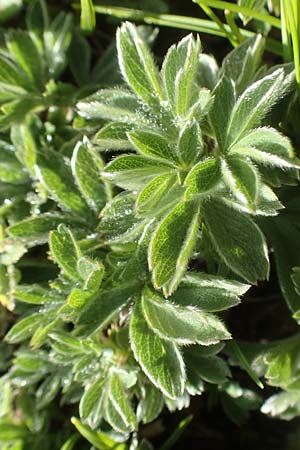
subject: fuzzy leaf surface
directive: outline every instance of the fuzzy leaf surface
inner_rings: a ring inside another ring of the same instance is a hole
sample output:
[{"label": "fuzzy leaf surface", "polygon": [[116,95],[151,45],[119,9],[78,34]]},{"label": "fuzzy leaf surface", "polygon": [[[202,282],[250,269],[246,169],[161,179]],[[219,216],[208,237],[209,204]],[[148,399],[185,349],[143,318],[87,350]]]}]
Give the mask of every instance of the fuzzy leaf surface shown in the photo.
[{"label": "fuzzy leaf surface", "polygon": [[108,390],[108,394],[106,406],[106,416],[107,420],[113,428],[117,430],[122,433],[133,432],[137,427],[137,421],[134,412],[130,403],[126,395],[123,387],[119,378],[115,373],[110,378]]},{"label": "fuzzy leaf surface", "polygon": [[224,339],[230,339],[230,334],[226,329],[222,322],[214,315],[198,310],[194,307],[190,306],[182,306],[167,301],[160,295],[155,293],[149,289],[145,289],[142,296],[142,303],[143,313],[150,328],[163,339],[166,339],[180,345],[185,345],[197,343],[203,345],[210,345],[215,344]]},{"label": "fuzzy leaf surface", "polygon": [[74,150],[71,162],[72,172],[79,189],[86,201],[97,214],[104,207],[106,198],[105,187],[100,177],[100,171],[102,171],[104,165],[100,157],[86,144],[79,142]]},{"label": "fuzzy leaf surface", "polygon": [[60,225],[57,231],[51,232],[49,244],[51,255],[55,262],[59,265],[63,272],[69,278],[74,281],[80,279],[77,269],[77,261],[81,256],[81,252],[79,247],[71,231],[67,227]]},{"label": "fuzzy leaf surface", "polygon": [[117,36],[117,44],[119,65],[123,76],[129,85],[144,102],[150,105],[158,99],[162,99],[161,83],[160,85],[159,73],[156,67],[152,56],[149,50],[139,35],[135,27],[131,23],[127,22],[118,29]]},{"label": "fuzzy leaf surface", "polygon": [[203,311],[212,312],[222,311],[237,305],[240,301],[239,297],[246,293],[250,287],[249,285],[240,283],[236,281],[202,273],[187,273],[183,279],[177,291],[173,295],[172,299],[177,303],[184,306],[192,305]]},{"label": "fuzzy leaf surface", "polygon": [[190,257],[192,256],[199,226],[199,210],[197,206],[191,202],[181,202],[164,218],[155,231],[152,238],[149,249],[149,266],[153,273],[153,282],[154,286],[160,288],[162,287],[166,295],[171,295],[177,287],[187,267]]},{"label": "fuzzy leaf surface", "polygon": [[282,69],[279,69],[274,72],[257,81],[248,87],[241,96],[240,96],[233,109],[228,127],[226,143],[227,147],[235,143],[245,135],[247,131],[260,125],[262,120],[268,113],[272,107],[279,99],[282,93],[281,86],[283,82],[283,73]]},{"label": "fuzzy leaf surface", "polygon": [[151,330],[147,324],[143,315],[141,304],[137,302],[134,309],[130,324],[130,339],[131,345],[135,358],[141,366],[144,372],[155,386],[159,389],[168,397],[174,399],[183,393],[185,378],[185,372],[183,359],[178,349],[174,343],[162,339]]},{"label": "fuzzy leaf surface", "polygon": [[255,284],[258,280],[267,278],[269,273],[269,264],[267,248],[264,236],[252,219],[245,214],[239,212],[233,208],[229,208],[224,204],[219,201],[210,201],[203,204],[202,211],[203,218],[214,246],[219,255],[230,269],[237,274],[250,283]]},{"label": "fuzzy leaf surface", "polygon": [[47,152],[47,156],[39,155],[38,161],[35,167],[36,173],[39,179],[53,198],[64,208],[77,214],[84,217],[90,217],[91,213],[89,207],[80,194],[74,182],[70,168],[68,166],[57,152],[51,151],[48,148]]}]

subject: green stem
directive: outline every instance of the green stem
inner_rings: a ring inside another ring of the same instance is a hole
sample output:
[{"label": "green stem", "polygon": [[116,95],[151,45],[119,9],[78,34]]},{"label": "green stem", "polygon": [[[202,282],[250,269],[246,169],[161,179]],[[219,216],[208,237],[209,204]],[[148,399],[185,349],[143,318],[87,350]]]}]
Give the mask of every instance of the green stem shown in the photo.
[{"label": "green stem", "polygon": [[260,21],[268,23],[274,27],[280,29],[281,27],[281,20],[268,14],[265,14],[251,8],[244,7],[236,4],[225,1],[217,0],[192,0],[201,7],[205,5],[218,9],[223,10],[227,9],[238,14],[242,14],[246,16],[249,16]]},{"label": "green stem", "polygon": [[289,29],[285,8],[285,0],[280,0],[281,20],[281,33],[283,52],[283,56],[284,62],[288,62],[291,61],[292,57],[292,51],[290,43],[289,34]]},{"label": "green stem", "polygon": [[237,25],[236,24],[235,19],[233,16],[232,12],[228,10],[225,10],[224,13],[226,21],[228,25],[232,31],[232,34],[235,36],[235,40],[237,44],[240,44],[244,39]]},{"label": "green stem", "polygon": [[299,54],[300,50],[299,46],[300,34],[300,23],[299,25],[300,17],[300,7],[298,1],[300,0],[293,0],[293,7],[290,9],[288,9],[290,26],[291,37],[293,49],[293,52],[295,68],[296,78],[299,89],[300,93],[300,56]]},{"label": "green stem", "polygon": [[168,450],[173,448],[175,443],[176,443],[183,433],[189,424],[193,419],[193,415],[189,415],[181,421],[175,430],[167,440],[160,448],[159,450]]},{"label": "green stem", "polygon": [[[225,38],[228,37],[219,28],[216,24],[208,20],[201,19],[185,16],[165,14],[160,14],[134,9],[118,7],[111,7],[95,6],[95,12],[101,14],[112,16],[120,19],[121,20],[129,20],[140,21],[150,25],[164,26],[209,34]],[[274,39],[267,39],[266,49],[277,55],[282,56],[282,44]],[[254,36],[256,33],[243,29],[238,29],[244,39]],[[79,8],[79,4],[72,4],[75,9]],[[228,25],[224,25],[226,30],[230,31],[230,27]]]},{"label": "green stem", "polygon": [[284,57],[285,61],[294,59],[294,61],[296,80],[298,86],[299,98],[300,96],[300,43],[299,45],[300,37],[300,8],[298,0],[293,0],[292,4],[287,2],[286,0],[281,0],[281,9],[282,31],[282,41],[283,45]]},{"label": "green stem", "polygon": [[217,24],[219,28],[226,36],[229,41],[233,47],[237,44],[236,43],[232,36],[232,33],[228,32],[221,20],[218,17],[211,9],[211,8],[205,5],[200,4],[200,5],[202,9],[211,20],[213,22]]},{"label": "green stem", "polygon": [[249,376],[257,385],[259,387],[262,389],[265,388],[263,384],[254,372],[240,348],[236,342],[237,341],[231,340],[227,345],[228,347],[236,358],[242,368],[247,372]]}]

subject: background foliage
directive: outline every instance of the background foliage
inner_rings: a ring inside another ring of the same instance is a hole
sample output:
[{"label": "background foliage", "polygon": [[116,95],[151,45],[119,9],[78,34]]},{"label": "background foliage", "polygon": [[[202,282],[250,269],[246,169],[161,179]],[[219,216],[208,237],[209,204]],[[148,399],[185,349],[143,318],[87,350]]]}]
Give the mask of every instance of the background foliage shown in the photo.
[{"label": "background foliage", "polygon": [[[300,409],[299,332],[300,303],[299,158],[299,2],[223,1],[210,0],[184,5],[157,0],[66,3],[4,0],[0,4],[0,274],[1,377],[0,382],[0,450],[166,449],[202,443],[208,448],[250,447],[299,449],[298,418]],[[158,30],[142,23],[171,27]],[[132,19],[138,24],[120,23],[120,19]]]}]

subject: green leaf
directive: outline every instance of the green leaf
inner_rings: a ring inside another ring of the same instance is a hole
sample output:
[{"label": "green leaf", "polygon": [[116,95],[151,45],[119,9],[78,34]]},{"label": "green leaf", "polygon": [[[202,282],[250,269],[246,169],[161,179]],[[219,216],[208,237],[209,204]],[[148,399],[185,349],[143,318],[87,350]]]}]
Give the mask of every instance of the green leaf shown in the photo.
[{"label": "green leaf", "polygon": [[137,412],[137,416],[142,422],[144,424],[150,423],[156,419],[160,414],[164,404],[162,395],[161,391],[152,385],[145,384],[142,390],[143,395],[138,405]]},{"label": "green leaf", "polygon": [[215,200],[216,201],[208,201],[203,204],[201,209],[204,221],[213,244],[220,257],[231,270],[250,283],[255,284],[258,280],[267,278],[269,273],[269,264],[267,248],[264,237],[257,225],[246,215]]},{"label": "green leaf", "polygon": [[93,292],[91,292],[87,290],[80,289],[75,287],[76,288],[73,288],[69,295],[67,299],[67,304],[72,308],[80,309],[87,305],[89,301],[93,298]]},{"label": "green leaf", "polygon": [[28,114],[22,124],[14,125],[11,129],[11,139],[13,143],[16,147],[16,154],[18,158],[24,165],[28,170],[31,175],[35,175],[34,167],[36,163],[38,148],[41,124],[38,118],[32,114]]},{"label": "green leaf", "polygon": [[226,329],[222,322],[214,315],[198,310],[194,307],[190,306],[183,306],[168,302],[161,296],[148,289],[145,289],[142,296],[142,303],[143,313],[150,328],[160,337],[171,341],[177,344],[182,345],[194,344],[209,345],[215,344],[224,339],[230,339],[230,334]]},{"label": "green leaf", "polygon": [[118,62],[116,45],[113,40],[108,47],[104,50],[94,66],[92,70],[91,75],[88,74],[88,81],[90,81],[101,86],[114,86],[122,84],[122,77],[119,69]]},{"label": "green leaf", "polygon": [[96,23],[96,19],[94,7],[92,0],[80,0],[81,6],[81,10],[80,25],[82,30],[86,32],[91,32],[94,30]]},{"label": "green leaf", "polygon": [[0,424],[0,442],[3,443],[7,443],[19,440],[20,439],[25,439],[28,435],[29,434],[25,427],[20,425],[16,425],[11,423],[5,423],[5,422]]},{"label": "green leaf", "polygon": [[21,92],[26,93],[26,91],[34,91],[34,87],[32,83],[23,70],[18,66],[16,62],[15,62],[5,55],[1,53],[0,58],[0,83],[7,86],[10,90],[13,86],[21,88]]},{"label": "green leaf", "polygon": [[282,168],[288,168],[299,167],[300,161],[295,158],[293,149],[290,140],[273,128],[262,127],[251,131],[245,135],[245,136],[229,149],[229,152],[233,154],[238,154],[250,158],[256,163],[268,166],[272,166]]},{"label": "green leaf", "polygon": [[[136,204],[136,211],[138,215],[142,216],[147,215],[149,218],[149,215],[153,215],[157,217],[160,209],[168,208],[169,204],[168,205],[169,196],[170,192],[176,183],[176,175],[168,174],[164,174],[156,177],[147,184],[140,192],[137,199]],[[178,200],[178,196],[176,196],[176,200]],[[170,206],[172,207],[172,203]]]},{"label": "green leaf", "polygon": [[79,227],[81,223],[73,217],[58,213],[45,213],[39,215],[35,217],[30,217],[25,219],[20,222],[15,223],[7,229],[10,235],[25,238],[31,242],[47,242],[49,232],[57,228],[61,224]]},{"label": "green leaf", "polygon": [[6,379],[5,377],[1,377],[0,380],[0,398],[1,402],[0,411],[0,415],[1,419],[4,417],[9,415],[12,407],[13,396],[12,387],[10,380]]},{"label": "green leaf", "polygon": [[103,127],[98,131],[92,141],[102,150],[114,150],[118,151],[131,150],[133,147],[132,143],[128,141],[127,133],[134,129],[134,124],[131,124],[119,122],[112,122]]},{"label": "green leaf", "polygon": [[5,183],[22,184],[28,182],[28,176],[26,172],[20,163],[16,158],[13,147],[8,145],[5,141],[0,141],[0,146],[1,150],[0,157],[0,181]]},{"label": "green leaf", "polygon": [[52,317],[46,319],[42,324],[38,326],[34,332],[30,341],[30,345],[33,350],[34,350],[42,346],[47,340],[50,332],[57,327],[58,322],[59,324],[59,319],[55,319],[52,315]]},{"label": "green leaf", "polygon": [[77,104],[77,108],[80,115],[86,119],[96,120],[102,119],[128,123],[135,123],[139,121],[136,114],[140,107],[136,96],[130,92],[124,89],[113,89],[98,90],[95,94],[82,100]]},{"label": "green leaf", "polygon": [[226,150],[225,144],[226,138],[226,132],[232,111],[234,107],[235,103],[235,93],[234,84],[231,79],[223,76],[213,91],[214,98],[212,106],[209,111],[209,119],[211,126],[214,131],[215,137],[222,152]]},{"label": "green leaf", "polygon": [[103,279],[105,271],[105,268],[102,262],[93,260],[85,256],[79,259],[77,263],[77,271],[84,281],[84,288],[92,292],[96,292],[99,288]]},{"label": "green leaf", "polygon": [[187,188],[186,193],[187,199],[192,195],[202,194],[207,193],[219,184],[221,180],[221,170],[220,161],[214,158],[210,158],[203,161],[201,161],[193,167],[187,176],[184,183]]},{"label": "green leaf", "polygon": [[272,417],[280,417],[283,419],[290,420],[299,415],[298,407],[300,399],[300,393],[296,391],[289,391],[285,392],[283,391],[268,398],[263,404],[261,408],[261,412],[269,415]]},{"label": "green leaf", "polygon": [[148,326],[143,315],[140,302],[137,302],[132,315],[130,323],[130,339],[131,345],[135,358],[141,366],[144,372],[155,386],[163,392],[163,394],[172,399],[175,399],[183,393],[185,378],[184,362],[179,351],[174,343],[159,338]]},{"label": "green leaf", "polygon": [[247,39],[231,51],[223,60],[221,69],[221,73],[224,73],[226,77],[230,78],[234,81],[237,93],[239,95],[254,81],[261,62],[262,55],[265,45],[265,39],[260,33],[251,38]]},{"label": "green leaf", "polygon": [[240,348],[236,342],[237,341],[233,341],[228,344],[228,346],[230,350],[234,355],[237,359],[240,365],[248,374],[251,379],[262,389],[264,388],[263,384],[252,369],[247,359]]},{"label": "green leaf", "polygon": [[26,303],[38,305],[42,305],[50,303],[56,304],[64,301],[64,297],[61,297],[59,293],[53,290],[47,289],[39,285],[35,284],[26,285],[18,284],[14,291],[14,296],[20,301]]},{"label": "green leaf", "polygon": [[283,73],[283,69],[279,69],[257,81],[247,88],[239,98],[234,107],[228,126],[226,142],[227,147],[231,146],[240,140],[251,129],[261,124],[262,120],[274,105],[280,98],[282,94]]},{"label": "green leaf", "polygon": [[14,325],[5,336],[6,341],[12,344],[18,343],[23,341],[31,337],[33,333],[36,329],[42,322],[44,318],[44,313],[36,313],[26,317],[21,320]]},{"label": "green leaf", "polygon": [[193,99],[191,96],[193,93],[192,87],[195,79],[198,59],[200,51],[200,41],[194,39],[191,34],[181,40],[177,46],[174,45],[170,47],[164,60],[161,71],[164,84],[169,103],[178,114],[184,114],[187,108]]},{"label": "green leaf", "polygon": [[36,392],[36,397],[38,409],[43,408],[54,400],[58,393],[61,387],[61,379],[59,375],[57,374],[53,374],[46,378],[38,388]]},{"label": "green leaf", "polygon": [[76,146],[73,153],[71,164],[73,175],[79,189],[89,206],[97,213],[104,207],[106,198],[105,186],[104,186],[100,177],[100,173],[103,169],[104,165],[100,157],[87,143],[79,142]]},{"label": "green leaf", "polygon": [[23,0],[3,0],[1,1],[0,10],[0,23],[4,22],[8,20],[18,13],[20,9],[21,9],[23,4]]},{"label": "green leaf", "polygon": [[17,30],[11,30],[8,34],[6,40],[7,45],[16,62],[22,69],[37,88],[42,89],[46,80],[46,75],[44,62],[42,57],[36,44],[28,32]]},{"label": "green leaf", "polygon": [[6,104],[2,108],[3,113],[0,117],[0,130],[5,130],[13,125],[21,123],[25,121],[27,115],[31,112],[45,109],[47,106],[46,98],[39,95],[34,96],[29,94],[23,97],[19,97],[19,99],[12,101]]},{"label": "green leaf", "polygon": [[83,424],[78,418],[72,417],[71,422],[76,428],[81,435],[98,450],[106,450],[114,448],[117,450],[125,450],[124,447],[119,449],[116,446],[117,443],[107,435],[101,432],[97,432],[92,430],[89,426]]},{"label": "green leaf", "polygon": [[105,208],[101,211],[101,221],[98,229],[103,233],[106,242],[130,242],[139,234],[140,234],[145,224],[145,222],[135,216],[135,200],[136,196],[134,194],[130,194],[123,192],[113,198],[111,202],[106,204]]},{"label": "green leaf", "polygon": [[175,168],[173,166],[162,160],[157,160],[137,155],[122,155],[110,162],[105,168],[103,172],[103,176],[104,178],[125,189],[136,190],[142,188],[145,184],[158,175],[166,173],[175,172]]},{"label": "green leaf", "polygon": [[160,448],[160,450],[169,450],[173,448],[190,423],[193,419],[193,415],[190,415],[181,420],[169,437]]},{"label": "green leaf", "polygon": [[186,363],[187,371],[187,375],[188,379],[198,377],[202,379],[203,381],[214,384],[221,384],[226,382],[230,376],[230,371],[227,365],[220,357],[216,356],[203,357],[196,347],[185,349],[184,356]]},{"label": "green leaf", "polygon": [[181,163],[187,167],[190,167],[195,161],[203,149],[203,145],[200,127],[199,126],[196,120],[193,119],[192,121],[186,123],[186,125],[181,129],[178,142],[177,149],[177,155]]},{"label": "green leaf", "polygon": [[119,378],[115,373],[110,378],[109,383],[107,400],[106,407],[106,419],[114,429],[122,433],[127,433],[135,431],[137,427],[137,421],[131,405],[129,401],[126,396],[124,389]]},{"label": "green leaf", "polygon": [[229,382],[224,385],[223,390],[223,395],[221,396],[221,400],[224,411],[229,418],[231,420],[239,426],[243,424],[247,420],[249,416],[249,411],[254,410],[260,407],[261,403],[261,398],[253,391],[249,389],[245,389],[240,387],[237,383]]},{"label": "green leaf", "polygon": [[198,73],[197,80],[199,85],[212,91],[216,85],[218,81],[219,69],[216,59],[212,55],[204,54],[202,53],[199,58]]},{"label": "green leaf", "polygon": [[267,184],[260,183],[258,194],[257,202],[256,213],[265,216],[274,216],[278,215],[278,210],[279,210],[284,208],[271,188]]},{"label": "green leaf", "polygon": [[105,390],[105,381],[102,379],[96,381],[87,387],[80,401],[79,407],[79,411],[81,419],[85,421],[92,429],[96,428],[99,424],[103,416],[104,412]]},{"label": "green leaf", "polygon": [[188,262],[192,255],[196,241],[199,224],[199,209],[196,204],[189,202],[180,202],[162,221],[158,226],[153,235],[150,243],[148,260],[150,269],[153,273],[153,285],[158,288],[163,288],[165,295],[171,295],[176,289],[180,281],[186,270]]},{"label": "green leaf", "polygon": [[78,33],[74,33],[72,37],[71,43],[68,51],[69,65],[73,76],[79,86],[85,85],[89,82],[91,63],[91,48],[87,39],[83,35]]},{"label": "green leaf", "polygon": [[[242,8],[247,8],[251,9],[255,12],[264,12],[265,10],[265,1],[263,0],[238,0],[238,5]],[[252,16],[247,16],[244,14],[239,14],[240,16],[243,20],[243,25],[247,25],[250,20],[252,19]]]},{"label": "green leaf", "polygon": [[61,450],[73,450],[79,438],[79,434],[76,433],[67,440],[60,449]]},{"label": "green leaf", "polygon": [[128,303],[130,299],[136,292],[139,286],[137,281],[122,285],[121,287],[108,287],[102,289],[98,296],[95,297],[92,302],[89,302],[87,306],[79,316],[77,322],[77,330],[79,335],[86,336],[92,335],[100,331],[108,325],[110,324],[113,319]]},{"label": "green leaf", "polygon": [[249,285],[243,284],[236,281],[202,273],[188,273],[183,279],[177,291],[173,295],[172,299],[177,303],[184,306],[192,305],[203,311],[212,312],[222,311],[237,305],[240,302],[239,297],[246,293],[250,287]]},{"label": "green leaf", "polygon": [[195,103],[195,98],[194,94],[197,92],[194,88],[195,79],[197,74],[199,56],[201,48],[199,37],[198,36],[196,41],[190,34],[186,39],[187,41],[187,51],[184,65],[179,69],[176,75],[175,82],[175,97],[176,111],[179,116],[184,116],[187,112],[190,107]]},{"label": "green leaf", "polygon": [[161,88],[161,84],[158,71],[156,67],[152,56],[149,50],[139,35],[133,24],[126,22],[117,30],[117,44],[119,65],[124,78],[129,85],[144,102],[150,105],[156,104],[157,100],[163,100],[163,96]]},{"label": "green leaf", "polygon": [[37,176],[43,185],[51,195],[63,208],[73,212],[86,219],[91,218],[91,212],[88,206],[79,193],[74,183],[71,170],[58,153],[47,149],[47,155],[39,155],[37,164],[35,168]]},{"label": "green leaf", "polygon": [[152,132],[140,130],[134,130],[136,131],[129,132],[128,135],[129,140],[137,150],[140,153],[144,156],[148,156],[154,158],[165,159],[171,161],[176,161],[176,156],[173,150],[169,144],[167,139],[158,134]]},{"label": "green leaf", "polygon": [[300,296],[295,289],[295,287],[291,276],[293,267],[300,266],[300,235],[298,227],[299,218],[297,216],[295,221],[291,221],[289,217],[285,217],[281,214],[278,218],[274,218],[263,221],[263,229],[271,244],[273,249],[280,288],[290,310],[294,312],[300,310]]},{"label": "green leaf", "polygon": [[222,161],[222,169],[223,179],[226,185],[228,186],[232,193],[241,203],[246,205],[255,210],[259,186],[259,177],[255,167],[251,163],[240,157],[230,157]]},{"label": "green leaf", "polygon": [[68,353],[78,354],[82,353],[83,349],[82,344],[79,338],[71,336],[71,335],[65,332],[59,331],[61,332],[53,332],[50,334],[51,340],[52,338],[55,342],[54,347],[57,349],[63,349],[63,352]]},{"label": "green leaf", "polygon": [[50,233],[49,248],[50,246],[51,255],[54,260],[60,267],[65,275],[69,278],[74,281],[78,281],[79,275],[77,269],[77,261],[81,256],[81,252],[79,247],[71,231],[64,225],[60,225],[57,231],[53,231]]},{"label": "green leaf", "polygon": [[44,42],[47,64],[50,76],[56,79],[61,74],[68,63],[67,57],[67,53],[72,39],[73,17],[70,13],[68,15],[62,11],[60,11],[44,33]]}]

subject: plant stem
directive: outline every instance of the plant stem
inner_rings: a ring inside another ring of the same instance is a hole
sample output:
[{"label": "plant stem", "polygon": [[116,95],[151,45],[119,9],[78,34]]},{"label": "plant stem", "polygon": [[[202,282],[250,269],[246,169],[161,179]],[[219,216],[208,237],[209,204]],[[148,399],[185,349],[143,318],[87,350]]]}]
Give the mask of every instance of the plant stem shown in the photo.
[{"label": "plant stem", "polygon": [[238,44],[242,43],[244,39],[235,21],[235,17],[233,17],[233,15],[231,11],[227,10],[225,10],[224,13],[226,21],[232,31],[233,36],[234,35],[236,43]]},{"label": "plant stem", "polygon": [[[178,28],[201,33],[211,34],[219,37],[228,38],[213,21],[179,15],[163,14],[158,14],[141,10],[121,7],[113,7],[95,6],[95,12],[99,14],[109,15],[123,20],[125,19],[143,22],[150,25],[167,26],[167,27]],[[266,49],[277,55],[282,56],[282,44],[276,40],[268,38],[266,45]],[[244,39],[255,36],[255,33],[250,31],[238,28],[241,35]],[[75,9],[79,8],[79,4],[72,4]],[[226,30],[230,31],[230,27],[228,25],[224,25]]]},{"label": "plant stem", "polygon": [[230,32],[228,31],[227,30],[222,22],[218,17],[211,9],[211,8],[205,5],[201,5],[201,7],[206,14],[211,20],[213,22],[217,24],[222,32],[224,33],[229,41],[233,47],[236,45],[236,42],[233,37],[230,28]]},{"label": "plant stem", "polygon": [[205,5],[218,9],[223,10],[227,9],[238,14],[242,14],[246,16],[249,16],[260,21],[268,23],[274,27],[280,29],[281,27],[281,20],[268,14],[262,13],[254,9],[245,7],[232,3],[226,1],[216,0],[192,0],[201,7]]}]

